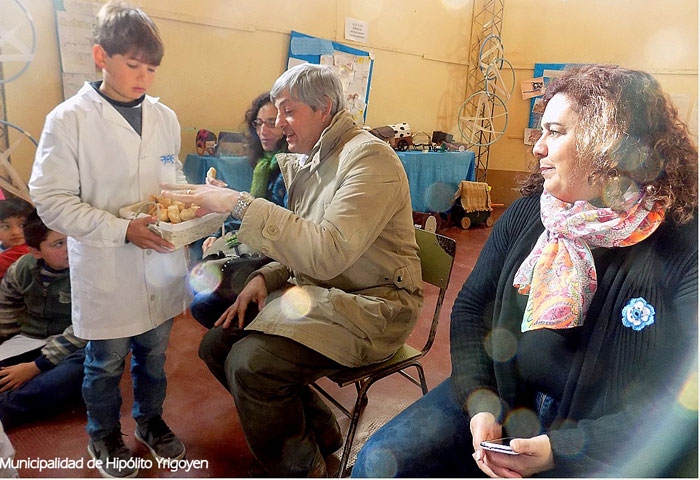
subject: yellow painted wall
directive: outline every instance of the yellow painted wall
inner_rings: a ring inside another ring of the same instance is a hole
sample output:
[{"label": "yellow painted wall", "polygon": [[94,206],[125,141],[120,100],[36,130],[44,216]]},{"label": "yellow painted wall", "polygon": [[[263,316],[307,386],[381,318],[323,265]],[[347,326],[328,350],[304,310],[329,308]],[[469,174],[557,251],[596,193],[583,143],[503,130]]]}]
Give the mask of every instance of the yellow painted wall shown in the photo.
[{"label": "yellow painted wall", "polygon": [[[698,52],[698,2],[694,0],[671,0],[664,2],[649,0],[540,0],[533,2],[526,0],[505,0],[504,19],[502,34],[506,58],[515,66],[517,82],[532,78],[533,63],[611,63],[652,72],[661,83],[667,93],[687,95],[694,106],[688,120],[697,134]],[[528,121],[530,100],[523,100],[516,90],[508,105],[510,117],[505,136],[491,147],[489,170],[527,170],[531,147],[522,144],[523,131]]]},{"label": "yellow painted wall", "polygon": [[[243,114],[252,98],[269,87],[286,66],[290,30],[294,30],[373,52],[375,63],[366,124],[374,126],[407,121],[414,131],[448,131],[458,139],[457,113],[466,96],[473,9],[472,0],[177,0],[141,0],[137,2],[156,20],[165,43],[166,53],[151,92],[177,112],[183,129],[183,155],[193,151],[196,129],[240,130]],[[692,104],[697,104],[698,10],[697,0],[537,0],[504,0],[502,34],[506,58],[514,65],[518,81],[531,77],[535,62],[610,62],[653,71],[670,93],[690,95]],[[28,70],[16,80],[4,84],[7,119],[21,126],[38,139],[45,116],[62,98],[59,58],[52,0],[21,0],[36,24],[39,45]],[[522,144],[522,133],[527,121],[529,104],[516,93],[508,103],[510,117],[507,132],[491,149],[490,169],[524,171],[530,148]],[[346,16],[369,22],[368,43],[364,44],[344,40],[344,27]],[[34,152],[28,141],[12,154],[12,163],[23,178],[28,179]],[[0,25],[6,26],[7,18],[18,13],[4,10]],[[13,65],[5,65],[5,76],[12,73]]]}]

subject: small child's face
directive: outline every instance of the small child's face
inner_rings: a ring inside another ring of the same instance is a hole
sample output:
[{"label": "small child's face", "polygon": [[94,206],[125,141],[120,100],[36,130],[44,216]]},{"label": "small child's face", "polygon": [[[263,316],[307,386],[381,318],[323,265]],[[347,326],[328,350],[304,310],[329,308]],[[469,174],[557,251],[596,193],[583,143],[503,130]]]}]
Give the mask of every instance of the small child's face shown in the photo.
[{"label": "small child's face", "polygon": [[49,231],[46,239],[41,242],[38,253],[34,253],[36,257],[43,258],[48,266],[55,270],[62,270],[68,268],[69,264],[68,257],[66,235],[53,231]]},{"label": "small child's face", "polygon": [[103,82],[100,90],[111,99],[122,102],[129,102],[139,99],[148,91],[155,77],[157,67],[143,62],[132,54],[116,54],[109,57],[101,46],[96,45],[92,48],[96,64],[103,72]]},{"label": "small child's face", "polygon": [[23,231],[23,227],[26,222],[26,218],[19,216],[13,216],[0,221],[0,240],[4,248],[9,248],[24,245],[25,243],[25,239]]}]

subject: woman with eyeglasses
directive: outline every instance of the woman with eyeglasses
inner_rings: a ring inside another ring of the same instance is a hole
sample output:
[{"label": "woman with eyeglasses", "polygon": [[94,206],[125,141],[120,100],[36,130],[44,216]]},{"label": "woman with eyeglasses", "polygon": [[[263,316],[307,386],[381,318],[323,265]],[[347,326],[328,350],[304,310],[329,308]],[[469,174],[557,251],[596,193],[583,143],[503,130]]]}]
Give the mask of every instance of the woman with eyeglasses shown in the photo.
[{"label": "woman with eyeglasses", "polygon": [[270,99],[269,93],[266,92],[257,97],[252,103],[251,107],[246,113],[245,118],[249,130],[247,143],[248,153],[248,158],[254,171],[250,193],[254,198],[264,197],[281,206],[286,206],[286,190],[274,155],[278,153],[287,152],[287,144],[281,128],[275,126],[277,114],[277,109]]},{"label": "woman with eyeglasses", "polygon": [[[288,151],[286,140],[281,128],[276,127],[277,109],[271,101],[268,91],[256,97],[245,115],[245,121],[248,131],[246,140],[247,156],[253,171],[253,178],[250,189],[251,195],[256,198],[264,198],[278,205],[286,207],[287,201],[287,191],[275,157],[276,153],[283,153]],[[197,293],[190,307],[191,313],[196,320],[207,328],[211,328],[214,323],[235,299],[235,285],[231,285],[233,277],[244,280],[250,272],[261,265],[268,258],[260,256],[261,260],[248,259],[230,268],[220,283],[225,289],[220,287],[213,291],[205,290]],[[226,183],[207,174],[206,183],[218,186],[225,187]],[[206,251],[218,237],[211,236],[202,243],[202,250]],[[239,223],[228,224],[226,229],[238,229]],[[248,252],[245,246],[241,246],[239,250]]]},{"label": "woman with eyeglasses", "polygon": [[[281,128],[276,127],[277,109],[271,101],[269,93],[265,92],[254,99],[251,106],[245,114],[245,121],[248,131],[246,140],[247,156],[253,172],[253,179],[250,191],[251,195],[256,198],[265,198],[281,206],[286,206],[286,189],[281,177],[279,167],[274,157],[278,153],[288,152],[287,144]],[[224,182],[207,174],[206,183],[218,186],[227,186]],[[203,250],[207,248],[216,237],[211,237],[203,245]]]}]

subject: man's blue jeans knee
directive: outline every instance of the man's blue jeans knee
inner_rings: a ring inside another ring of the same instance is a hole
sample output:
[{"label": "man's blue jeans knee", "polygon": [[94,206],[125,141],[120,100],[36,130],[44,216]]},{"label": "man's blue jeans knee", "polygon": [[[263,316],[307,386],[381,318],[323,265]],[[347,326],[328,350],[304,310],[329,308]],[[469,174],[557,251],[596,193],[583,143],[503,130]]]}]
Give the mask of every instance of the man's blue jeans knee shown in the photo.
[{"label": "man's blue jeans knee", "polygon": [[371,436],[360,451],[352,471],[352,477],[483,477],[471,455],[473,451],[469,420],[454,396],[450,378],[449,378],[399,414]]},{"label": "man's blue jeans knee", "polygon": [[101,438],[113,431],[120,429],[120,412],[122,401],[120,383],[124,368],[125,357],[132,352],[131,368],[134,396],[132,414],[135,419],[161,415],[167,384],[164,368],[166,351],[172,326],[172,318],[157,327],[142,334],[132,337],[104,340],[90,340],[86,346],[85,375],[83,382],[83,396],[87,408],[88,418],[87,430],[91,438]]}]

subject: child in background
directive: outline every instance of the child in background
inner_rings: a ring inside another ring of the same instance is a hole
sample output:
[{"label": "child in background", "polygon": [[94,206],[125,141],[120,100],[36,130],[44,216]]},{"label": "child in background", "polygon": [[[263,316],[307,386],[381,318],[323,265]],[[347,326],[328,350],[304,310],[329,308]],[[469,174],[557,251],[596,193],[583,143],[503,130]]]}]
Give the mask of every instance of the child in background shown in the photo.
[{"label": "child in background", "polygon": [[132,414],[137,424],[135,436],[158,459],[182,459],[186,449],[162,418],[166,390],[165,355],[174,318],[186,309],[192,298],[184,249],[174,250],[174,246],[147,228],[158,219],[150,217],[128,220],[119,217],[119,208],[142,201],[159,192],[163,183],[186,182],[178,156],[182,131],[174,112],[147,93],[165,51],[156,26],[143,10],[112,0],[102,6],[97,17],[93,58],[104,80],[85,84],[79,92],[49,113],[38,147],[29,186],[32,199],[47,226],[68,235],[74,328],[76,335],[87,340],[83,392],[87,411],[88,453],[99,462],[100,475],[111,477],[132,477],[138,475],[138,465],[122,438],[120,415],[122,401],[120,386],[127,356],[130,352],[134,400]]},{"label": "child in background", "polygon": [[85,340],[75,337],[71,323],[71,298],[66,235],[48,229],[35,212],[31,212],[24,227],[24,235],[31,253],[23,256],[11,266],[0,283],[0,343],[0,358],[6,357],[3,347],[7,347],[17,335],[6,341],[8,334],[18,333],[22,336],[44,340],[46,345],[38,351],[35,350],[0,360],[0,421],[9,429],[21,423],[44,417],[81,402]]},{"label": "child in background", "polygon": [[0,258],[0,279],[4,276],[9,266],[23,255],[29,253],[29,249],[25,244],[25,238],[22,230],[27,217],[33,209],[32,205],[25,201],[19,198],[14,197],[9,199],[0,200],[0,241],[1,245]]}]

